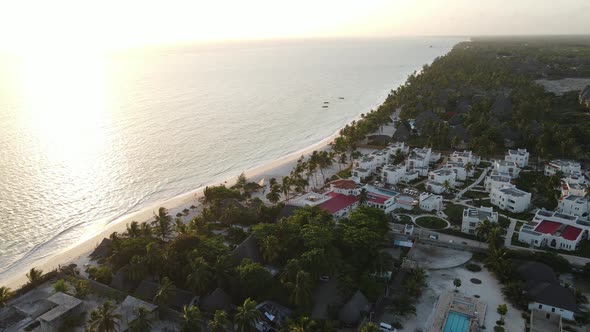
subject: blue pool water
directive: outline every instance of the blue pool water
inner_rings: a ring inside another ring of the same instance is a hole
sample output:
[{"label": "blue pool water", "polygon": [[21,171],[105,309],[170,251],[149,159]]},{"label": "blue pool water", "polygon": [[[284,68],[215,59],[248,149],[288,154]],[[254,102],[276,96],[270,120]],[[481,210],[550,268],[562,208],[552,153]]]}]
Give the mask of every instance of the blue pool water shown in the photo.
[{"label": "blue pool water", "polygon": [[446,322],[444,326],[443,332],[469,332],[469,327],[470,319],[466,316],[453,311],[449,311]]},{"label": "blue pool water", "polygon": [[388,190],[383,188],[374,187],[374,186],[372,187],[375,192],[386,196],[395,196],[399,194],[399,193],[392,190]]}]

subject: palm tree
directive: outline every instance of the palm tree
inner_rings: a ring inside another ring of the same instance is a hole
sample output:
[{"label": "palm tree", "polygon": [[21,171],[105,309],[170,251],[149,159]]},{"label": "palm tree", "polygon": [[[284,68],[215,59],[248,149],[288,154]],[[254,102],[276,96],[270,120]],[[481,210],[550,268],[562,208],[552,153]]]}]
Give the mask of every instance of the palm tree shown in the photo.
[{"label": "palm tree", "polygon": [[456,277],[453,281],[453,284],[456,289],[455,288],[455,292],[457,292],[459,287],[462,285],[461,279],[457,278]]},{"label": "palm tree", "polygon": [[127,236],[132,237],[137,237],[141,236],[141,230],[138,222],[137,221],[133,221],[125,227],[127,228],[126,234]]},{"label": "palm tree", "polygon": [[153,232],[151,226],[147,223],[142,223],[140,226],[140,230],[141,236],[145,238],[149,238],[152,236]]},{"label": "palm tree", "polygon": [[230,280],[233,270],[233,265],[231,257],[227,254],[225,254],[217,257],[212,269],[213,271],[214,279],[216,280],[219,287],[226,285]]},{"label": "palm tree", "polygon": [[489,246],[493,249],[497,247],[501,240],[502,232],[503,232],[501,228],[497,225],[493,225],[489,231],[487,238]]},{"label": "palm tree", "polygon": [[230,322],[228,316],[226,312],[222,310],[216,310],[213,319],[209,321],[208,325],[209,331],[210,332],[225,332]]},{"label": "palm tree", "polygon": [[183,222],[180,218],[176,218],[175,221],[175,226],[176,230],[179,235],[185,235],[189,233],[189,229],[187,225],[183,223]]},{"label": "palm tree", "polygon": [[298,271],[297,275],[294,289],[292,293],[291,298],[292,303],[298,306],[306,306],[310,304],[311,296],[311,290],[312,284],[310,274],[304,271]]},{"label": "palm tree", "polygon": [[445,180],[442,185],[445,190],[445,192],[450,192],[452,188],[450,183],[449,180]]},{"label": "palm tree", "polygon": [[471,162],[469,162],[465,165],[465,169],[468,174],[473,170],[474,166]]},{"label": "palm tree", "polygon": [[380,331],[378,326],[374,323],[370,322],[366,324],[360,329],[360,332],[378,332]]},{"label": "palm tree", "polygon": [[129,332],[138,332],[151,331],[152,325],[151,319],[149,317],[149,311],[144,307],[138,307],[136,310],[137,318],[129,324]]},{"label": "palm tree", "polygon": [[359,195],[359,205],[362,206],[366,205],[368,198],[368,193],[366,189],[364,188],[362,188]]},{"label": "palm tree", "polygon": [[[196,217],[190,221],[189,225],[189,229],[199,235],[205,235],[209,234],[209,225],[203,215]],[[208,211],[208,208],[204,208],[203,212]]]},{"label": "palm tree", "polygon": [[192,290],[198,294],[201,295],[205,294],[209,288],[212,278],[212,274],[211,269],[209,265],[203,257],[199,257],[190,262],[190,267],[191,273],[187,275],[186,282],[187,286]]},{"label": "palm tree", "polygon": [[2,286],[1,288],[0,286],[0,308],[4,307],[11,296],[12,293],[11,292],[10,288]]},{"label": "palm tree", "polygon": [[190,307],[184,306],[183,309],[183,322],[181,330],[183,332],[200,332],[202,329],[202,315],[198,307],[191,305]]},{"label": "palm tree", "polygon": [[288,325],[286,331],[291,332],[309,332],[313,331],[316,326],[316,322],[310,318],[306,316],[302,316],[299,320],[295,321],[291,321]]},{"label": "palm tree", "polygon": [[260,249],[261,249],[261,253],[263,258],[267,263],[271,263],[275,261],[275,260],[279,258],[279,251],[281,247],[279,240],[275,235],[271,235],[265,237],[262,241]]},{"label": "palm tree", "polygon": [[282,183],[281,189],[283,193],[285,195],[285,199],[288,203],[289,199],[289,192],[291,192],[291,178],[287,176],[283,176],[283,185]]},{"label": "palm tree", "polygon": [[271,203],[276,204],[280,199],[280,192],[278,189],[278,188],[273,187],[270,192],[266,195],[266,197]]},{"label": "palm tree", "polygon": [[261,312],[256,309],[257,303],[253,300],[251,298],[247,298],[244,302],[242,306],[238,307],[237,312],[234,318],[236,323],[237,328],[237,332],[247,332],[253,330],[257,322],[261,320],[262,316]]},{"label": "palm tree", "polygon": [[43,273],[43,271],[35,268],[31,268],[29,272],[26,275],[27,279],[29,280],[29,284],[35,286],[33,285],[37,285],[41,280]]},{"label": "palm tree", "polygon": [[148,272],[147,260],[144,256],[134,255],[131,259],[127,272],[127,276],[130,280],[137,281],[144,279],[147,276]]},{"label": "palm tree", "polygon": [[489,232],[492,227],[492,223],[487,219],[485,219],[479,223],[476,227],[475,232],[477,238],[482,239],[486,239]]},{"label": "palm tree", "polygon": [[173,283],[170,281],[168,277],[164,277],[160,282],[159,288],[154,297],[153,302],[156,303],[160,306],[167,306],[170,299],[171,292],[173,291],[175,287]]},{"label": "palm tree", "polygon": [[156,233],[164,240],[172,233],[171,217],[168,213],[167,209],[163,207],[160,207],[157,214],[154,213],[154,220],[152,224]]},{"label": "palm tree", "polygon": [[111,302],[107,300],[102,306],[100,306],[91,312],[90,318],[87,330],[90,332],[116,332],[119,328],[119,323],[122,318],[120,314],[114,314],[113,312],[116,308]]}]

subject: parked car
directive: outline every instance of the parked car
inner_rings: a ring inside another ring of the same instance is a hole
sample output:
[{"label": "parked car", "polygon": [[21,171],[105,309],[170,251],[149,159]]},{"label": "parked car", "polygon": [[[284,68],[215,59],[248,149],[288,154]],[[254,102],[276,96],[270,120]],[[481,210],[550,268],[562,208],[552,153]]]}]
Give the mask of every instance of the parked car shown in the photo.
[{"label": "parked car", "polygon": [[392,325],[382,322],[380,322],[379,327],[380,328],[380,332],[396,332],[396,329],[392,327]]}]

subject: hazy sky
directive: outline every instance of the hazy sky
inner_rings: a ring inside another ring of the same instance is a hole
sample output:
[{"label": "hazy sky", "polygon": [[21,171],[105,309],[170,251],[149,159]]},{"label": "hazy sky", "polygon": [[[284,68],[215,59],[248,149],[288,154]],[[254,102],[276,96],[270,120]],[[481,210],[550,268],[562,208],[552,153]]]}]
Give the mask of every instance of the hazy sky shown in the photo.
[{"label": "hazy sky", "polygon": [[307,37],[451,35],[508,34],[590,34],[590,0],[387,0],[300,0],[294,1],[272,0],[115,0],[0,0],[0,48],[27,50],[33,48],[51,46],[103,49],[149,44],[170,43],[197,40],[244,39]]}]

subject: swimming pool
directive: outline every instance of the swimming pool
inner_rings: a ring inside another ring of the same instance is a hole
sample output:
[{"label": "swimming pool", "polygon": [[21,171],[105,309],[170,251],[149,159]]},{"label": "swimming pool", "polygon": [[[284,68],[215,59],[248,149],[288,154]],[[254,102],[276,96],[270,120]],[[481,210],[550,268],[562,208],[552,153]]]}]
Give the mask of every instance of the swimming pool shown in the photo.
[{"label": "swimming pool", "polygon": [[469,332],[470,319],[469,317],[458,313],[453,311],[449,311],[446,322],[444,326],[443,332]]}]

